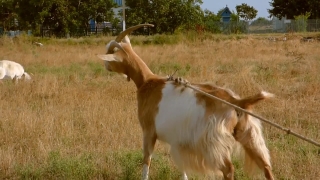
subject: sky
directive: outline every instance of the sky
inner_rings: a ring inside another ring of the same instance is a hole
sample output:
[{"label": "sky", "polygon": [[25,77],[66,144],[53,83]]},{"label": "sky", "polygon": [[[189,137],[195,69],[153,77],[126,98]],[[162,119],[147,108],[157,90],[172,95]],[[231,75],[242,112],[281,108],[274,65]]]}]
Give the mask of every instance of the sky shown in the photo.
[{"label": "sky", "polygon": [[260,17],[264,17],[270,19],[268,18],[269,14],[267,10],[267,9],[271,9],[269,2],[271,2],[271,0],[226,0],[222,1],[216,0],[202,0],[203,2],[204,3],[200,6],[203,10],[207,9],[215,13],[215,14],[221,9],[226,7],[226,5],[227,5],[232,13],[232,11],[236,12],[235,6],[240,5],[243,3],[246,3],[247,5],[252,6],[258,11],[256,18]]}]

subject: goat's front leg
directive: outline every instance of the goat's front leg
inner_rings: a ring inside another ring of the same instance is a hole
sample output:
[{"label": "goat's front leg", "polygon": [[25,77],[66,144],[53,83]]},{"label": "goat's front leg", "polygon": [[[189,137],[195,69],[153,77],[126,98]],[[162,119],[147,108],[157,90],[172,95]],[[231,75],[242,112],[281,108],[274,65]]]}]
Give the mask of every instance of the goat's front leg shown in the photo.
[{"label": "goat's front leg", "polygon": [[16,75],[12,80],[13,83],[17,84],[18,80],[18,77]]},{"label": "goat's front leg", "polygon": [[143,165],[142,180],[148,180],[149,174],[149,169],[151,161],[151,157],[153,152],[156,140],[156,136],[154,132],[143,132],[143,153],[144,157],[143,160]]}]

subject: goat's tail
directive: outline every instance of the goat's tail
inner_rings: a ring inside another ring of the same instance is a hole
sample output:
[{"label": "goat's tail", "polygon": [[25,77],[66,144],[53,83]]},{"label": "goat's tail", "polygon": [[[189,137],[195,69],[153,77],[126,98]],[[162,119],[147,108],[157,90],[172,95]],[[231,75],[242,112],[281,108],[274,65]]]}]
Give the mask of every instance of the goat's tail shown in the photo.
[{"label": "goat's tail", "polygon": [[269,93],[265,91],[263,91],[258,94],[248,97],[241,99],[234,99],[234,103],[233,101],[232,103],[242,108],[247,110],[251,109],[251,107],[262,100],[267,99],[275,96],[274,95],[274,94]]},{"label": "goat's tail", "polygon": [[[241,144],[245,151],[245,169],[249,174],[253,174],[258,168],[264,171],[265,176],[269,179],[274,179],[271,170],[271,165],[269,151],[266,146],[262,131],[262,127],[260,121],[254,117],[247,114],[242,114],[238,123],[234,130],[235,132],[234,136],[237,141]],[[238,100],[238,104],[242,109],[250,110],[253,105],[260,101],[274,96],[275,95],[262,91],[261,93],[253,96]]]},{"label": "goat's tail", "polygon": [[23,73],[25,80],[31,80],[31,76],[26,72],[24,72],[24,75]]}]

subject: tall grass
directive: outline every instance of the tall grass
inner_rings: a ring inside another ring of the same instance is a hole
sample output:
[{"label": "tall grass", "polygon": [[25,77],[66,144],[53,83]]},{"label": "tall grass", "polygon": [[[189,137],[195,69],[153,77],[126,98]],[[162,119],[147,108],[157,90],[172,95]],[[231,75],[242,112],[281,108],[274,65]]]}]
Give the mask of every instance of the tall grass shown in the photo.
[{"label": "tall grass", "polygon": [[[19,62],[24,66],[27,72],[32,73],[32,82],[20,82],[16,84],[6,80],[0,87],[0,179],[140,179],[142,167],[142,134],[137,120],[136,89],[132,82],[128,83],[123,77],[104,70],[103,63],[94,55],[105,53],[105,45],[112,37],[70,39],[32,39],[24,36],[14,40],[4,37],[0,41],[0,59],[7,59]],[[228,87],[243,97],[265,90],[277,94],[275,99],[261,103],[256,107],[255,112],[302,135],[320,141],[320,122],[319,118],[320,96],[320,43],[301,43],[297,37],[284,42],[271,42],[260,36],[247,35],[237,36],[222,36],[189,34],[188,36],[178,35],[174,36],[132,37],[133,48],[155,73],[165,76],[174,72],[192,82],[212,82],[220,86]],[[317,179],[320,175],[320,149],[302,140],[296,138],[264,123],[265,138],[271,154],[273,167],[276,179]],[[156,147],[151,167],[151,179],[178,179],[180,174],[171,161],[168,149],[164,144],[158,143]],[[237,179],[248,179],[241,169],[241,161],[234,158]],[[44,47],[32,46],[32,40],[44,42]],[[192,175],[192,179],[210,178],[210,176]]]}]

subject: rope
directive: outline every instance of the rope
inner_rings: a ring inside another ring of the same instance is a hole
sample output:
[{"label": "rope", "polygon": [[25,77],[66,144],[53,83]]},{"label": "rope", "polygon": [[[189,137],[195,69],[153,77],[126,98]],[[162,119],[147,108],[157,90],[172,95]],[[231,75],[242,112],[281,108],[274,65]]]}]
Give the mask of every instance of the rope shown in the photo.
[{"label": "rope", "polygon": [[287,134],[291,134],[299,138],[317,146],[320,147],[320,143],[317,142],[311,139],[305,137],[288,129],[270,121],[260,116],[254,114],[246,110],[239,107],[224,100],[212,95],[201,90],[193,86],[188,82],[187,81],[180,78],[178,78],[174,80],[172,75],[168,77],[168,81],[173,80],[200,93],[209,97],[213,99],[217,100],[226,104],[236,109],[246,113],[261,120],[262,121],[275,127],[286,132]]}]

